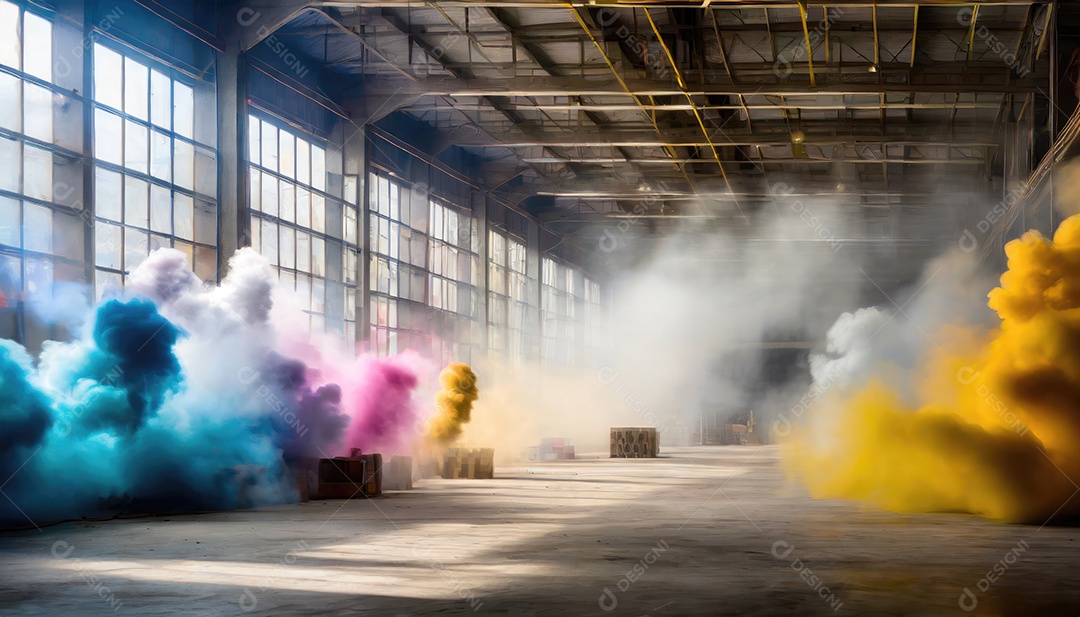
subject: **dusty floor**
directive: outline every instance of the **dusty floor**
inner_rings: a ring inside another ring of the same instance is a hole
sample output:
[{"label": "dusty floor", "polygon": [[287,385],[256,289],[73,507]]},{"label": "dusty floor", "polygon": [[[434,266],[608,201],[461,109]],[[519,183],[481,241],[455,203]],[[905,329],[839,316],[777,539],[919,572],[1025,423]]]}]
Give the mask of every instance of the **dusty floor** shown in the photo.
[{"label": "dusty floor", "polygon": [[788,483],[779,472],[775,447],[669,448],[661,459],[640,461],[595,459],[500,468],[491,481],[424,481],[413,491],[389,494],[376,500],[329,501],[241,512],[63,525],[36,531],[0,534],[0,617],[31,615],[630,615],[964,615],[960,601],[976,615],[1080,615],[1078,528],[999,525],[962,515],[903,515],[870,511],[851,503],[810,500],[801,487]]}]

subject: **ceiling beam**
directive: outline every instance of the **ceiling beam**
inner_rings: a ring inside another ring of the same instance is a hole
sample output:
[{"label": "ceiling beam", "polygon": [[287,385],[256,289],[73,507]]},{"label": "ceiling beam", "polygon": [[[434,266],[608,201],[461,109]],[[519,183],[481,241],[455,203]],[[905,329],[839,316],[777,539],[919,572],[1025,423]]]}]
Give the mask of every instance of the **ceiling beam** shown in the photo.
[{"label": "ceiling beam", "polygon": [[938,83],[922,84],[900,83],[851,83],[822,85],[816,88],[790,83],[695,84],[684,91],[675,84],[660,80],[626,79],[620,81],[564,76],[461,79],[442,77],[427,77],[410,82],[377,76],[360,80],[359,86],[368,95],[387,95],[409,93],[430,96],[446,96],[461,98],[495,96],[512,97],[565,96],[629,97],[636,100],[649,96],[695,96],[784,95],[792,98],[890,93],[1036,93],[1040,89],[1033,79],[1016,79],[1008,69],[1000,73],[1001,81],[997,83]]}]

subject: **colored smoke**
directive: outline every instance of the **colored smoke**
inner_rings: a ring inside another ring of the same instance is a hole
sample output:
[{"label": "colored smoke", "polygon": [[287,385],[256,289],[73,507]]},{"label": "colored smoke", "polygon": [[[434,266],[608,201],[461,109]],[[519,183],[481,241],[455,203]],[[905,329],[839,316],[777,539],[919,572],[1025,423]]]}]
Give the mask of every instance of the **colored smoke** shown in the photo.
[{"label": "colored smoke", "polygon": [[7,479],[0,502],[0,526],[20,526],[64,519],[128,513],[234,508],[291,501],[297,497],[292,466],[354,446],[373,447],[410,434],[418,416],[412,393],[419,381],[412,361],[363,357],[342,362],[338,356],[311,352],[297,357],[278,342],[307,337],[306,330],[271,322],[276,276],[263,259],[248,248],[231,258],[229,273],[218,287],[207,287],[187,268],[184,254],[164,248],[152,254],[129,276],[124,295],[99,303],[73,341],[46,341],[37,363],[18,343],[0,339],[0,477]]},{"label": "colored smoke", "polygon": [[[963,511],[1002,521],[1044,523],[1056,517],[1080,515],[1075,479],[1080,476],[1080,215],[1063,220],[1051,241],[1034,230],[1007,244],[1008,268],[989,297],[989,307],[998,314],[997,327],[991,330],[958,321],[923,327],[930,342],[918,361],[896,362],[901,345],[874,338],[886,325],[867,324],[880,316],[872,311],[844,317],[829,334],[830,346],[841,357],[816,359],[817,398],[803,423],[796,422],[786,447],[786,460],[791,470],[805,482],[815,497],[859,499],[898,511]],[[870,369],[866,375],[854,374],[852,368]]]},{"label": "colored smoke", "polygon": [[469,422],[473,403],[479,397],[478,392],[476,375],[466,363],[451,363],[439,375],[441,389],[436,395],[436,414],[429,422],[428,435],[433,443],[443,447],[453,444],[462,434],[464,425]]}]

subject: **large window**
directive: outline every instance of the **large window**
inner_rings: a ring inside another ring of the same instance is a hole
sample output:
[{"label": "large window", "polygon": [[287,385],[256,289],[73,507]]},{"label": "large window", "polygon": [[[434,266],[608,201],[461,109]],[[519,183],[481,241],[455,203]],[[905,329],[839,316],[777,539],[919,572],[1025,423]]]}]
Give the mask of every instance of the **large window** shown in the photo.
[{"label": "large window", "polygon": [[541,311],[542,317],[542,347],[541,354],[543,359],[559,363],[570,364],[575,361],[575,301],[574,269],[545,256],[542,261]]},{"label": "large window", "polygon": [[371,343],[374,350],[384,356],[408,348],[421,349],[429,343],[429,313],[425,307],[428,287],[427,276],[428,228],[429,206],[426,195],[409,189],[381,174],[369,174],[370,206],[369,226],[371,259],[370,264]]},{"label": "large window", "polygon": [[175,70],[140,57],[135,52],[95,43],[93,49],[94,146],[95,260],[95,283],[99,297],[108,287],[122,285],[125,277],[156,248],[172,247],[185,253],[194,272],[210,284],[218,280],[217,261],[216,151],[213,145],[215,116],[212,96],[202,98],[196,88],[213,91]]},{"label": "large window", "polygon": [[341,163],[328,161],[327,142],[306,133],[286,128],[271,118],[252,115],[249,119],[249,201],[251,208],[251,245],[268,259],[279,275],[279,285],[295,291],[309,320],[308,326],[312,332],[334,331],[342,333],[345,347],[352,350],[356,339],[356,291],[358,271],[358,234],[357,177],[345,175],[342,189],[330,189],[328,178]]},{"label": "large window", "polygon": [[382,354],[392,354],[405,349],[431,350],[434,357],[445,360],[452,358],[469,361],[472,354],[468,344],[476,335],[478,260],[472,218],[467,214],[419,189],[415,190],[382,174],[371,174],[369,178],[370,198],[370,241],[371,339],[374,350]]},{"label": "large window", "polygon": [[16,314],[22,300],[49,296],[55,280],[85,281],[83,263],[85,234],[80,157],[81,145],[82,109],[67,90],[54,84],[53,57],[53,22],[47,17],[4,0],[0,0],[0,337],[26,340]]},{"label": "large window", "polygon": [[488,295],[489,323],[489,346],[492,353],[513,365],[520,365],[525,359],[527,351],[526,336],[531,315],[535,318],[535,312],[530,309],[528,286],[526,245],[521,241],[492,229],[489,233],[489,291]]},{"label": "large window", "polygon": [[456,209],[435,199],[430,199],[430,291],[429,302],[440,318],[436,325],[439,335],[435,340],[434,356],[444,361],[455,359],[470,362],[472,350],[470,344],[480,332],[475,320],[478,315],[479,259],[477,252],[478,239],[474,232],[473,220],[470,214]]}]

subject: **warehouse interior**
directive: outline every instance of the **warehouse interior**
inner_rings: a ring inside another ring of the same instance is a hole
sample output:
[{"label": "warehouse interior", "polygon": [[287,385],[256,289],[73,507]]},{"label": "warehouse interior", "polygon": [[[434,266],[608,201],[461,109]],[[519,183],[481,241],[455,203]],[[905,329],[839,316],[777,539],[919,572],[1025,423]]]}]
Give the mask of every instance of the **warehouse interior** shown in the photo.
[{"label": "warehouse interior", "polygon": [[1080,485],[1080,125],[1080,6],[1070,0],[586,0],[0,0],[0,615],[351,615],[1078,614]]}]

